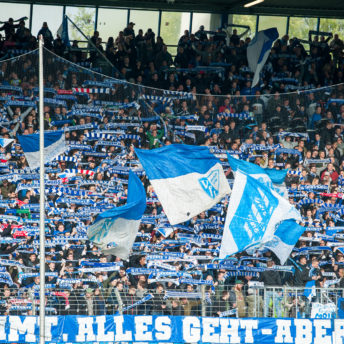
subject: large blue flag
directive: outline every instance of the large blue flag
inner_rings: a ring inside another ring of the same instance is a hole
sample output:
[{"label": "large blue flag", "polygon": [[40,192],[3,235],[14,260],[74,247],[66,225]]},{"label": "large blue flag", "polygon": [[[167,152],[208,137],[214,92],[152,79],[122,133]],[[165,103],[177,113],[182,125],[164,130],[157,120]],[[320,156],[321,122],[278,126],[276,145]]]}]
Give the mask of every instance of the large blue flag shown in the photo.
[{"label": "large blue flag", "polygon": [[225,257],[248,249],[254,247],[258,248],[273,239],[276,231],[281,222],[290,219],[301,221],[301,215],[291,204],[267,184],[256,179],[249,175],[245,174],[238,170],[236,173],[235,180],[228,208],[223,234],[220,252],[220,259]]},{"label": "large blue flag", "polygon": [[146,194],[143,186],[139,178],[134,173],[130,171],[129,176],[127,203],[123,206],[119,207],[115,207],[98,215],[94,223],[88,227],[87,233],[89,240],[101,249],[103,253],[116,255],[122,259],[128,259],[130,251],[136,238],[142,216],[146,208]]},{"label": "large blue flag", "polygon": [[249,66],[252,72],[254,72],[254,76],[252,86],[253,88],[259,81],[260,73],[266,62],[270,53],[273,42],[279,37],[279,32],[278,34],[277,28],[271,28],[261,31],[259,31],[250,43],[247,48],[247,57]]},{"label": "large blue flag", "polygon": [[194,146],[173,144],[152,150],[135,149],[136,153],[162,205],[169,222],[173,225],[186,221],[206,210],[210,208],[221,200],[224,196],[230,192],[230,188],[219,160],[214,155],[210,153],[208,148],[204,146]]},{"label": "large blue flag", "polygon": [[255,164],[242,160],[235,158],[228,154],[227,155],[228,161],[233,171],[235,172],[239,170],[246,174],[249,174],[250,176],[263,182],[272,188],[282,196],[288,200],[288,192],[286,187],[284,183],[285,178],[287,174],[287,169],[282,170],[263,168]]},{"label": "large blue flag", "polygon": [[[44,133],[44,158],[45,164],[53,160],[60,154],[64,153],[67,148],[65,141],[65,135],[63,131],[48,131]],[[39,167],[40,163],[40,151],[39,134],[31,134],[29,135],[18,135],[18,139],[22,148],[27,161],[31,169],[35,169]]]},{"label": "large blue flag", "polygon": [[240,170],[245,173],[251,175],[259,175],[266,174],[271,179],[272,183],[281,184],[283,183],[287,174],[287,170],[286,169],[282,170],[271,169],[267,168],[263,168],[255,164],[242,160],[233,157],[229,154],[227,154],[228,162],[234,172],[238,170]]},{"label": "large blue flag", "polygon": [[302,234],[305,230],[305,227],[301,226],[294,220],[286,220],[281,223],[277,228],[272,239],[264,244],[264,248],[268,248],[270,250],[274,252],[279,259],[281,264],[285,263],[298,240]]}]

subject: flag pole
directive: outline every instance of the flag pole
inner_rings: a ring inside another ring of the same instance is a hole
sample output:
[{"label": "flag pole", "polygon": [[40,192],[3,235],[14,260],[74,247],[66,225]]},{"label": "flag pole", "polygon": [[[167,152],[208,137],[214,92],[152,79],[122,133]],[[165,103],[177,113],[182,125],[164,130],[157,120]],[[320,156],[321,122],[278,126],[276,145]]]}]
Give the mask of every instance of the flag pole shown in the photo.
[{"label": "flag pole", "polygon": [[43,70],[43,45],[44,43],[42,34],[39,37],[39,132],[40,154],[40,224],[40,272],[40,287],[39,320],[40,325],[39,330],[40,340],[40,344],[45,344],[45,196],[44,173],[44,113],[43,115],[44,107],[44,93]]}]

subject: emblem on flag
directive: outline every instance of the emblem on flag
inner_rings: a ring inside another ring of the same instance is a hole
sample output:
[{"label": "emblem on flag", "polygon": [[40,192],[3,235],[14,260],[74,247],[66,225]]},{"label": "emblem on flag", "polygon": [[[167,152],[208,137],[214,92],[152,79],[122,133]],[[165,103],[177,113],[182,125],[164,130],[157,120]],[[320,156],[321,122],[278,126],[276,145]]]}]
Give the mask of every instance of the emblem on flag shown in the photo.
[{"label": "emblem on flag", "polygon": [[207,194],[210,198],[214,199],[219,193],[219,170],[217,169],[212,171],[205,177],[199,178],[199,182],[202,188]]}]

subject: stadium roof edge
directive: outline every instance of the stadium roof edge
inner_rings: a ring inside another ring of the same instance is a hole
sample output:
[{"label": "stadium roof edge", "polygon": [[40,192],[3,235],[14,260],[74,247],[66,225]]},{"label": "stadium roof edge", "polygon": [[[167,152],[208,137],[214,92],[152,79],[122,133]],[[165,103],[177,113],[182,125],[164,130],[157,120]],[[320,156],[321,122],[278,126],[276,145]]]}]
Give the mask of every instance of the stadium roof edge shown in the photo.
[{"label": "stadium roof edge", "polygon": [[[296,16],[344,18],[344,9],[343,0],[330,0],[326,1],[320,0],[266,0],[260,4],[246,9],[243,5],[250,1],[238,0],[140,0],[61,0],[57,1],[51,0],[23,0],[14,2],[19,3],[28,3],[46,5],[90,6],[93,7],[97,6],[123,8],[180,11],[208,12],[217,13],[255,14],[264,15]],[[4,1],[0,0],[0,2],[10,2]]]}]

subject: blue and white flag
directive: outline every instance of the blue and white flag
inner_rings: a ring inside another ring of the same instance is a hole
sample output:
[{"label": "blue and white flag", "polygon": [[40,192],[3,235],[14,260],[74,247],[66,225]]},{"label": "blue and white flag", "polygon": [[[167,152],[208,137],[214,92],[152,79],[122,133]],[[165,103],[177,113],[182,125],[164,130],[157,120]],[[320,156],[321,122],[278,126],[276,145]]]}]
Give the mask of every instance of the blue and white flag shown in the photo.
[{"label": "blue and white flag", "polygon": [[87,232],[88,238],[106,254],[112,254],[123,259],[128,259],[130,251],[135,240],[139,227],[141,219],[146,207],[146,195],[145,190],[139,178],[130,170],[129,177],[127,203],[123,206],[119,207],[115,207],[98,215],[94,223],[89,227]]},{"label": "blue and white flag", "polygon": [[234,185],[229,204],[225,223],[220,251],[220,259],[253,247],[258,247],[272,239],[278,226],[282,221],[290,219],[301,221],[301,215],[291,204],[267,184],[250,176],[245,174],[238,170],[236,174]]},{"label": "blue and white flag", "polygon": [[14,139],[0,138],[0,146],[4,148],[9,144],[14,141]]},{"label": "blue and white flag", "polygon": [[286,169],[282,170],[263,168],[255,164],[242,160],[233,157],[229,154],[227,154],[228,161],[233,171],[235,172],[239,170],[244,173],[249,175],[254,178],[268,185],[283,197],[288,199],[288,191],[285,185],[284,181],[288,171]]},{"label": "blue and white flag", "polygon": [[310,301],[315,295],[316,297],[316,289],[315,280],[311,280],[313,281],[308,281],[305,286],[304,294],[303,295]]},{"label": "blue and white flag", "polygon": [[[63,131],[49,131],[44,133],[44,159],[45,163],[51,162],[53,160],[60,154],[64,153],[67,148],[65,140],[65,136]],[[27,161],[31,169],[35,169],[39,167],[40,163],[40,151],[39,134],[32,134],[30,135],[18,135],[18,138],[24,153]]]},{"label": "blue and white flag", "polygon": [[59,35],[62,41],[66,46],[70,47],[70,43],[68,29],[68,21],[67,16],[64,16],[63,19],[62,23],[58,29],[57,34],[58,35]]},{"label": "blue and white flag", "polygon": [[251,71],[255,73],[253,78],[252,87],[254,87],[259,81],[260,73],[266,62],[270,53],[273,42],[279,37],[279,32],[278,34],[277,28],[271,28],[261,31],[259,31],[248,46],[247,49],[247,57],[249,66]]},{"label": "blue and white flag", "polygon": [[230,188],[219,160],[214,155],[210,153],[208,148],[204,146],[194,146],[173,144],[152,150],[135,149],[137,155],[162,205],[171,226],[188,220],[218,203],[226,194],[230,193]]},{"label": "blue and white flag", "polygon": [[255,164],[242,160],[233,157],[229,154],[227,154],[228,161],[231,167],[234,172],[238,170],[239,170],[254,177],[253,175],[256,175],[267,174],[270,179],[271,179],[272,183],[278,184],[282,184],[284,181],[287,174],[288,170],[280,170],[265,168],[263,168]]},{"label": "blue and white flag", "polygon": [[274,252],[279,259],[282,266],[288,258],[295,245],[302,234],[305,230],[305,227],[300,226],[295,220],[286,220],[281,223],[276,230],[272,239],[264,244],[264,248],[266,248]]}]

